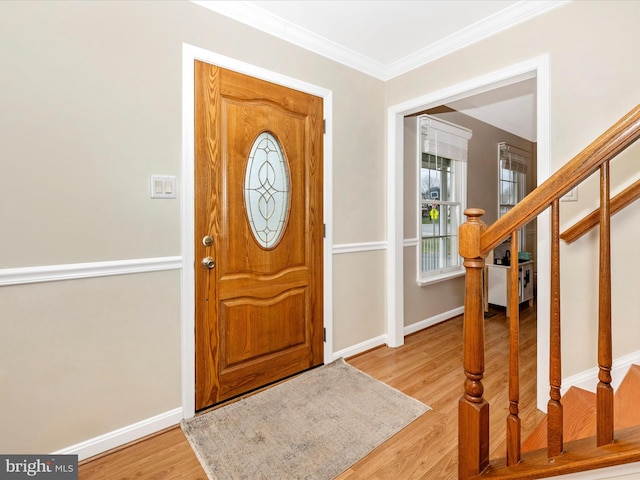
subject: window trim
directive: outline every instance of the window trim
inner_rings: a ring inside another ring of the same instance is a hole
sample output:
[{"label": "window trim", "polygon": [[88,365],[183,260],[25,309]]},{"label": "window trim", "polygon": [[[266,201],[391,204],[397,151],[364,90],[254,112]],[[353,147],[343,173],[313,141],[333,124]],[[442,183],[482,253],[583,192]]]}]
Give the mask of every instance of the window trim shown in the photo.
[{"label": "window trim", "polygon": [[[419,115],[417,124],[418,132],[416,141],[417,145],[416,174],[417,193],[416,204],[417,208],[416,223],[417,234],[416,255],[416,282],[419,287],[437,283],[465,275],[465,271],[460,254],[458,266],[440,268],[425,275],[422,271],[422,199],[421,180],[422,156],[424,152],[422,130],[430,128],[444,132],[450,135],[455,135],[466,141],[465,153],[467,157],[463,160],[449,158],[452,162],[453,189],[456,193],[456,201],[440,201],[442,205],[453,204],[459,205],[458,228],[464,221],[464,212],[467,206],[467,180],[468,142],[472,135],[471,130],[452,123],[446,122],[427,115]],[[447,158],[444,154],[440,156]]]}]

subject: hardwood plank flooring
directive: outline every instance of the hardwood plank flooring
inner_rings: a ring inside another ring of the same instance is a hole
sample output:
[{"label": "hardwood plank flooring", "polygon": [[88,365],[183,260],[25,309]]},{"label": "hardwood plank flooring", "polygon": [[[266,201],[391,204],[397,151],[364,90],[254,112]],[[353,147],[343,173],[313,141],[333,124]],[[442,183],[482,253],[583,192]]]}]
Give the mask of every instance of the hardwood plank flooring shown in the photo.
[{"label": "hardwood plank flooring", "polygon": [[156,480],[208,480],[194,452],[178,426],[164,432],[150,437],[125,448],[79,465],[79,479],[88,480],[131,480],[135,479]]},{"label": "hardwood plank flooring", "polygon": [[[432,409],[339,476],[337,480],[371,480],[422,479],[445,480],[457,478],[457,410],[464,378],[462,367],[462,317],[460,316],[406,337],[404,346],[397,348],[381,347],[347,360],[351,365],[429,405]],[[79,469],[79,480],[179,479],[206,480],[206,476],[180,429],[176,427],[115,452],[82,464]],[[503,311],[485,321],[486,364],[485,397],[491,404],[490,436],[491,440],[491,458],[505,456],[505,431],[508,408],[507,388],[508,370],[508,322]],[[520,408],[523,441],[545,416],[535,408],[536,394],[536,308],[522,306],[520,326],[521,360],[520,371],[521,381]]]}]

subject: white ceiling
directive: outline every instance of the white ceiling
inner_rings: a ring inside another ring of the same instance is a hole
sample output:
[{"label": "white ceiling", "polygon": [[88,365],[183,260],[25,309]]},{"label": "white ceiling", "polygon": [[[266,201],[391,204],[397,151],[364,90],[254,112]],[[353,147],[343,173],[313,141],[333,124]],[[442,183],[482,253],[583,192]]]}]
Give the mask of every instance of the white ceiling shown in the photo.
[{"label": "white ceiling", "polygon": [[[221,1],[193,0],[197,4],[385,81],[474,43],[566,3],[560,0],[511,1],[459,0],[299,0]],[[449,106],[530,140],[535,141],[535,79],[459,101]]]},{"label": "white ceiling", "polygon": [[479,120],[526,139],[533,142],[537,140],[536,131],[537,116],[536,101],[536,78],[525,80],[498,88],[481,94],[475,95],[447,104],[447,106]]}]

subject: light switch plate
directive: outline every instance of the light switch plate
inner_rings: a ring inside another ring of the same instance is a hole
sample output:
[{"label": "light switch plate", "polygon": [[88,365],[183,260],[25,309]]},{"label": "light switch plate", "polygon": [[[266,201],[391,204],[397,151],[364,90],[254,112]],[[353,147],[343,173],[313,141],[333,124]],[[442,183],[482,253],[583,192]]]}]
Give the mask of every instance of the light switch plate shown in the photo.
[{"label": "light switch plate", "polygon": [[158,175],[150,175],[150,198],[167,199],[176,198],[176,176]]},{"label": "light switch plate", "polygon": [[560,201],[566,202],[569,201],[578,201],[578,187],[576,186],[562,197],[561,196]]}]

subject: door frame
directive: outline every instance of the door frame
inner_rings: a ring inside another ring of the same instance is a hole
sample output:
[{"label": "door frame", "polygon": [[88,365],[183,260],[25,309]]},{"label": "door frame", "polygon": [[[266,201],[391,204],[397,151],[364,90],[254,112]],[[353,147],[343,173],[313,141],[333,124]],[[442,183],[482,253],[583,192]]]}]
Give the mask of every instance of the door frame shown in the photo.
[{"label": "door frame", "polygon": [[[439,105],[530,78],[536,78],[537,142],[537,184],[544,182],[550,175],[549,127],[550,123],[549,56],[545,54],[434,92],[388,107],[387,116],[387,235],[388,242],[386,295],[387,299],[387,339],[389,346],[396,347],[404,344],[403,271],[403,157],[404,117]],[[538,320],[537,327],[537,407],[545,413],[548,397],[548,380],[550,293],[548,288],[537,289]],[[537,219],[537,247],[538,285],[550,285],[550,213],[546,209]]]},{"label": "door frame", "polygon": [[194,270],[195,263],[194,246],[194,171],[194,61],[198,60],[323,98],[323,112],[325,121],[323,173],[323,202],[325,233],[323,249],[323,320],[326,336],[324,347],[324,363],[333,360],[332,289],[332,265],[331,261],[332,229],[332,91],[322,87],[315,85],[192,45],[183,43],[182,48],[182,109],[181,228],[182,259],[181,292],[181,393],[183,418],[192,418],[195,414],[195,293]]}]

